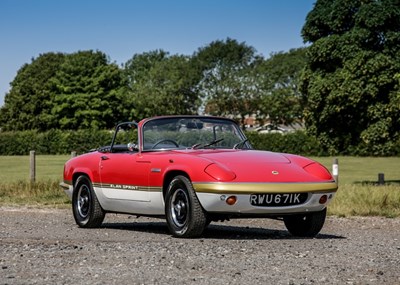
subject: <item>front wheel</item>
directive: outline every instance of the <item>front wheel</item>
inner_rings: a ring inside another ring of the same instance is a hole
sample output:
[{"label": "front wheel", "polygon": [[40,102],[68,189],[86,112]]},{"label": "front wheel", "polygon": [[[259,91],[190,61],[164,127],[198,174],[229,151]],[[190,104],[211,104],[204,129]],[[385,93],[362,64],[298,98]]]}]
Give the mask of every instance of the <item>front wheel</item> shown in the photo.
[{"label": "front wheel", "polygon": [[201,235],[207,225],[207,217],[199,202],[192,185],[190,181],[187,177],[179,175],[172,180],[167,191],[165,202],[166,200],[165,207],[166,219],[168,227],[173,236],[185,238],[193,237],[197,237]]},{"label": "front wheel", "polygon": [[284,223],[287,229],[293,236],[304,237],[314,237],[319,233],[323,226],[325,221],[326,215],[326,207],[323,211],[315,212],[306,214],[302,214],[286,216],[284,218]]},{"label": "front wheel", "polygon": [[98,201],[91,182],[87,176],[81,175],[76,181],[72,198],[72,207],[74,218],[77,224],[81,227],[86,228],[90,228],[99,227],[102,223],[104,219],[105,215],[104,211],[101,207]]}]

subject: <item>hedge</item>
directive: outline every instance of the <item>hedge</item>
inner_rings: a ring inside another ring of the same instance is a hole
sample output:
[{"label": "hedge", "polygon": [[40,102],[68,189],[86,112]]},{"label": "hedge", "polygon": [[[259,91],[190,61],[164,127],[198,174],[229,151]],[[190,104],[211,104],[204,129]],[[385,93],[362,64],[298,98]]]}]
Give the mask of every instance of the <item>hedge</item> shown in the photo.
[{"label": "hedge", "polygon": [[30,150],[35,150],[37,154],[68,154],[72,151],[76,151],[79,154],[87,152],[91,149],[96,148],[100,146],[109,145],[112,139],[113,132],[108,131],[88,130],[69,131],[53,130],[45,132],[39,132],[32,130],[34,131],[4,132],[0,132],[0,155],[28,155]]},{"label": "hedge", "polygon": [[261,150],[267,150],[277,152],[287,153],[291,153],[308,156],[324,156],[328,155],[319,144],[315,138],[308,136],[305,132],[301,131],[296,131],[296,132],[285,134],[274,133],[266,134],[260,134],[256,132],[246,132],[246,135],[251,143],[253,148]]},{"label": "hedge", "polygon": [[[7,132],[0,132],[0,155],[28,155],[30,150],[35,150],[37,154],[68,154],[75,150],[79,154],[85,153],[92,149],[110,144],[113,136],[113,131],[101,130],[85,130],[69,131],[53,130],[45,132],[33,131]],[[318,140],[301,131],[291,133],[285,134],[279,134],[275,133],[269,134],[260,134],[256,132],[246,132],[246,135],[254,148],[260,150],[266,150],[278,152],[291,153],[307,156],[319,156],[338,155],[341,153],[328,153],[320,144]],[[390,149],[381,148],[379,152],[375,150],[369,150],[365,146],[361,145],[348,150],[344,155],[369,156],[391,156],[400,154],[400,140],[392,145]]]}]

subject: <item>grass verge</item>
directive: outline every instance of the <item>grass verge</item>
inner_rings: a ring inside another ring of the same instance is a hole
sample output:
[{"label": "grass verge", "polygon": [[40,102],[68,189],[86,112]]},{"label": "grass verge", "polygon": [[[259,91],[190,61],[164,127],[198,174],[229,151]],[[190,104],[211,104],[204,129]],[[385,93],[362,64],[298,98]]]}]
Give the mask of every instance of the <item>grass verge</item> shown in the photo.
[{"label": "grass verge", "polygon": [[[29,181],[30,177],[30,156],[0,156],[0,184],[15,183],[22,181]],[[64,164],[71,156],[64,155],[36,155],[36,181],[42,181],[55,180],[62,181],[63,169]]]},{"label": "grass verge", "polygon": [[344,217],[353,216],[382,216],[391,218],[400,217],[400,186],[396,185],[377,186],[375,185],[345,185],[340,187],[332,202],[328,207],[328,214]]},{"label": "grass verge", "polygon": [[49,180],[32,183],[20,180],[21,181],[0,184],[0,206],[26,205],[31,206],[49,207],[58,208],[64,208],[69,207],[70,201],[63,191],[60,189],[58,180]]}]

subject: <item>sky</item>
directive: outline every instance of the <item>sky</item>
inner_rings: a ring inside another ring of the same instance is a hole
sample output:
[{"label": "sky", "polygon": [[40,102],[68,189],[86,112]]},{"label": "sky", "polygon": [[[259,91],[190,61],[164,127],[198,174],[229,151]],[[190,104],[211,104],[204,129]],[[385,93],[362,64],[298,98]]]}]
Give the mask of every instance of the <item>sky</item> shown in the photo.
[{"label": "sky", "polygon": [[271,53],[284,51],[305,46],[301,36],[301,31],[307,15],[312,9],[316,0],[109,0],[0,0],[0,107],[4,104],[4,96],[10,89],[10,85],[20,68],[25,64],[30,63],[41,54],[52,52],[72,53],[84,50],[98,50],[109,56],[111,62],[115,62],[120,65],[132,58],[136,54],[161,49],[172,54],[190,55],[214,41],[230,38],[254,47],[258,53],[267,58]]}]

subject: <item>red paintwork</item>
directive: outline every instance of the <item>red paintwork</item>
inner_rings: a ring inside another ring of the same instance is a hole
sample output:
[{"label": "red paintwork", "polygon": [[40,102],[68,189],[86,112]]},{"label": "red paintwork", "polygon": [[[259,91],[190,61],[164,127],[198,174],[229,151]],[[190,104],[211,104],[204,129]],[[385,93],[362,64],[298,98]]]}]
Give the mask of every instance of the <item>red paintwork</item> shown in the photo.
[{"label": "red paintwork", "polygon": [[[186,173],[192,182],[276,182],[325,182],[334,180],[327,169],[318,163],[306,158],[294,155],[276,153],[264,151],[227,149],[205,149],[189,150],[169,150],[149,152],[121,153],[103,153],[96,151],[71,159],[66,163],[64,171],[64,181],[73,181],[73,175],[79,173],[86,173],[93,183],[117,184],[141,186],[163,186],[163,181],[167,173],[171,171],[181,171]],[[139,135],[142,142],[141,131],[144,121],[140,121],[139,126]]]}]

